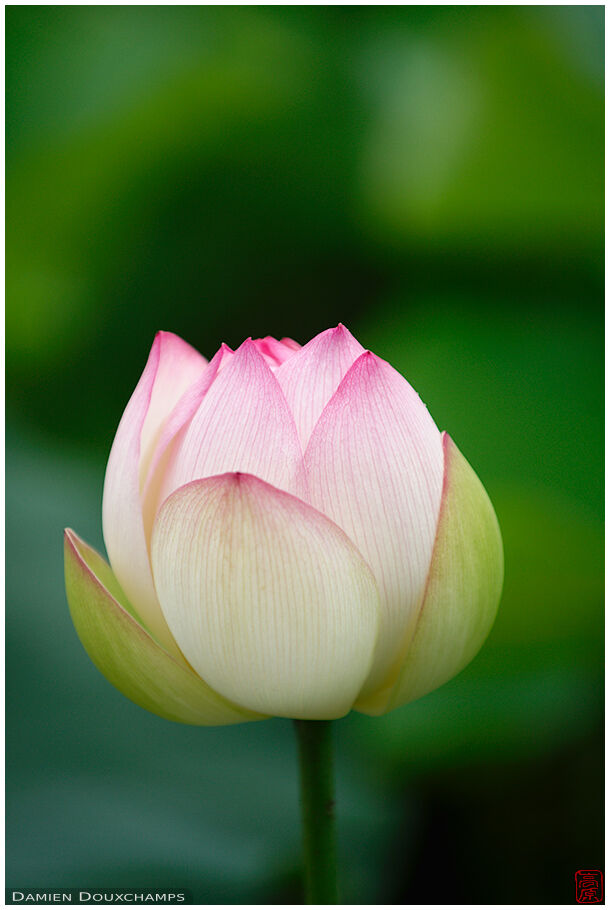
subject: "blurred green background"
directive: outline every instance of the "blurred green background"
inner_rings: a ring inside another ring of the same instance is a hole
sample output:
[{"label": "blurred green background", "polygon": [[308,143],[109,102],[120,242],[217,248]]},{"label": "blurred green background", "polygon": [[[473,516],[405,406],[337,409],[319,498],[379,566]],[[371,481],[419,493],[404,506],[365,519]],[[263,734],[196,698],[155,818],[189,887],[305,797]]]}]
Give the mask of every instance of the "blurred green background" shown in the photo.
[{"label": "blurred green background", "polygon": [[339,321],[405,374],[481,476],[496,507],[505,540],[506,584],[499,617],[487,645],[469,668],[439,691],[380,720],[353,714],[336,725],[342,897],[352,903],[571,903],[576,869],[602,867],[602,647],[603,7],[140,7],[8,6],[7,49],[7,885],[12,888],[187,889],[207,903],[300,901],[300,852],[294,743],[289,720],[210,730],[173,725],[144,712],[115,692],[90,664],[71,627],[63,589],[62,528],[68,525],[101,549],[101,495],[105,462],[121,412],[141,372],[156,329],[173,329],[210,357],[223,339],[233,346],[249,335],[290,335],[301,342]]}]

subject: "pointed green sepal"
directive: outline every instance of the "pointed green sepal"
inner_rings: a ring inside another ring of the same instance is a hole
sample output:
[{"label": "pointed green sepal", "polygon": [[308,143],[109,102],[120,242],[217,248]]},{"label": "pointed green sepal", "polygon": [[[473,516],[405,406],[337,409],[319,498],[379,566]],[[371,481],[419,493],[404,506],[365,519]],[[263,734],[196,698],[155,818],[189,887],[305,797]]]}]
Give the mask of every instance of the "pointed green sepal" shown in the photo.
[{"label": "pointed green sepal", "polygon": [[161,647],[141,625],[116,580],[110,567],[98,553],[77,537],[73,531],[67,529],[64,536],[65,578],[67,597],[73,622],[84,648],[95,665],[106,678],[127,697],[143,708],[168,720],[196,725],[225,725],[255,720],[261,717],[231,704],[207,685],[190,667],[186,661],[180,662]]},{"label": "pointed green sepal", "polygon": [[433,554],[425,592],[414,633],[398,674],[390,685],[357,705],[357,710],[374,715],[380,715],[431,692],[452,678],[472,660],[482,646],[495,620],[503,583],[503,552],[501,536],[494,509],[480,480],[446,432],[443,436],[445,472],[442,502]]}]

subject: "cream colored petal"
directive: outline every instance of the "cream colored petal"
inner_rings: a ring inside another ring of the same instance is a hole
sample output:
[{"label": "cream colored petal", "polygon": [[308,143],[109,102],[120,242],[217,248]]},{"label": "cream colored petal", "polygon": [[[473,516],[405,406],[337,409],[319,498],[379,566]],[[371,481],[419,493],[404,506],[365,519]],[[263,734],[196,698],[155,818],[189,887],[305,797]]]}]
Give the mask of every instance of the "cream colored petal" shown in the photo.
[{"label": "cream colored petal", "polygon": [[191,482],[174,492],[161,507],[152,535],[152,565],[157,590],[166,620],[188,661],[219,693],[251,710],[288,717],[318,719],[338,717],[348,712],[369,671],[378,628],[378,595],[372,574],[355,546],[332,521],[294,496],[277,489],[252,475],[232,473]]}]

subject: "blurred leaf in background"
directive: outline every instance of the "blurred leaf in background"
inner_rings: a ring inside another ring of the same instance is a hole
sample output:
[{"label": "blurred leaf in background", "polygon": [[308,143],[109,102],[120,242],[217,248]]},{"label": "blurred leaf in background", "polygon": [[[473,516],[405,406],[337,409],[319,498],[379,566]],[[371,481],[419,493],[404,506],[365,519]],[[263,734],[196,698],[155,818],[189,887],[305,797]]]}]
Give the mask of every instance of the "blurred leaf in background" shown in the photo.
[{"label": "blurred leaf in background", "polygon": [[176,330],[209,357],[223,340],[234,345],[247,335],[291,335],[301,342],[339,320],[407,377],[480,475],[497,509],[507,551],[505,592],[496,625],[480,656],[454,682],[381,720],[353,714],[338,724],[340,829],[346,902],[521,903],[520,871],[537,859],[527,898],[534,903],[569,903],[576,868],[602,868],[603,410],[603,8],[593,7],[7,7],[7,884],[13,887],[188,888],[205,903],[299,901],[299,840],[295,758],[289,722],[278,720],[234,728],[198,729],[163,723],[121,698],[93,669],[71,628],[63,590],[60,531],[68,524],[101,549],[101,492],[105,462],[116,426],[158,328]]}]

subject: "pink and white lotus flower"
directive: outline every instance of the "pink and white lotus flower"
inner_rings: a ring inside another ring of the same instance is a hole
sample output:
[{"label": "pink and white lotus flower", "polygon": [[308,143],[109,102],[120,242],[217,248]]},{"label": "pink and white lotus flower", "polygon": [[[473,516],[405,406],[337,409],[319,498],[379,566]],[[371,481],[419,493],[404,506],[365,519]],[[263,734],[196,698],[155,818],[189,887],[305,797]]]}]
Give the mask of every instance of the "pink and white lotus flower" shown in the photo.
[{"label": "pink and white lotus flower", "polygon": [[482,485],[451,439],[440,433],[416,392],[388,363],[368,351],[341,325],[317,335],[303,347],[288,339],[248,339],[234,352],[224,344],[209,363],[178,336],[162,331],[156,336],[145,369],[120,421],[108,463],[103,498],[103,531],[110,564],[68,529],[65,535],[66,590],[75,627],[93,662],[112,683],[136,703],[168,719],[194,724],[230,724],[272,715],[309,719],[338,718],[352,709],[379,715],[435,689],[462,669],[478,651],[493,623],[502,587],[503,563],[501,538],[495,514]]}]

